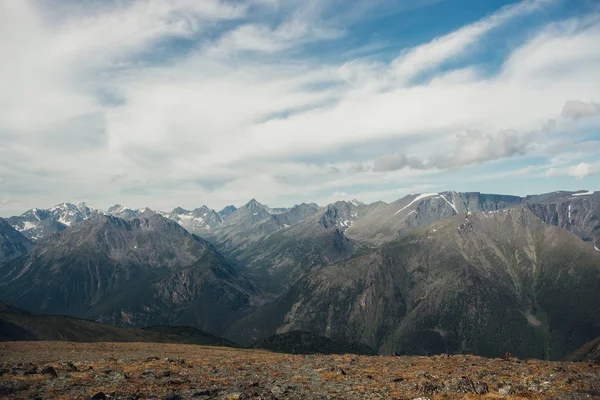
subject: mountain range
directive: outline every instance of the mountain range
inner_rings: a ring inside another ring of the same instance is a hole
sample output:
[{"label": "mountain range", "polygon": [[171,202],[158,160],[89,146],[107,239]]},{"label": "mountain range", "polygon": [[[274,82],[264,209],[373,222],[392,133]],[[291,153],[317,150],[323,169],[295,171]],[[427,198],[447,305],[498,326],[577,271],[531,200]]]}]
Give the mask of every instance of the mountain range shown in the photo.
[{"label": "mountain range", "polygon": [[492,194],[452,192],[413,194],[391,203],[378,202],[340,201],[321,207],[313,203],[273,209],[253,199],[240,208],[229,206],[219,212],[204,206],[190,211],[178,207],[170,212],[114,206],[104,212],[82,204],[64,203],[48,210],[34,209],[0,222],[0,300],[33,312],[69,315],[122,326],[189,325],[246,345],[276,334],[299,331],[361,343],[385,354],[473,353],[495,357],[509,351],[520,356],[559,359],[600,335],[600,228],[600,191],[558,192],[523,197]]}]

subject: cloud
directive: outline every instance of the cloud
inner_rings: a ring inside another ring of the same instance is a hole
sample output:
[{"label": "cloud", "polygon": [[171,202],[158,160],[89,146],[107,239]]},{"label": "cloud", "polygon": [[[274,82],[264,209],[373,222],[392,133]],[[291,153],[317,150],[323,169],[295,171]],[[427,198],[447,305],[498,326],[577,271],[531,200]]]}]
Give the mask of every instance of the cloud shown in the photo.
[{"label": "cloud", "polygon": [[[600,91],[600,17],[595,13],[552,23],[536,12],[553,1],[521,1],[423,43],[405,45],[391,36],[382,39],[389,44],[380,54],[373,48],[368,59],[348,50],[369,46],[372,31],[364,31],[386,12],[408,13],[417,2],[358,1],[343,4],[339,1],[306,1],[134,0],[123,2],[92,2],[83,7],[70,2],[52,2],[52,7],[26,0],[0,3],[0,44],[5,62],[0,64],[0,175],[4,177],[0,191],[14,201],[0,213],[22,212],[25,208],[81,199],[104,207],[119,202],[138,207],[167,208],[179,205],[192,209],[200,202],[216,207],[232,203],[243,203],[261,188],[261,197],[275,204],[328,198],[331,193],[393,193],[400,180],[409,188],[448,170],[512,157],[539,156],[548,143],[557,144],[555,157],[570,151],[578,155],[556,169],[593,158],[598,152],[590,147],[584,158],[570,147],[591,138],[583,136],[583,120],[559,117],[567,99],[593,99]],[[492,44],[505,50],[488,59],[487,47]],[[504,29],[513,21],[527,18],[527,24],[512,24],[509,38]],[[594,118],[587,118],[586,129],[597,126]],[[569,132],[567,145],[559,140]],[[457,183],[445,174],[447,184]]]},{"label": "cloud", "polygon": [[425,166],[422,161],[421,161],[415,157],[408,157],[404,154],[398,153],[393,154],[383,155],[374,161],[372,170],[375,172],[390,171],[395,171],[407,167],[415,169],[425,169]]},{"label": "cloud", "polygon": [[600,114],[600,104],[594,102],[586,103],[582,101],[576,100],[571,100],[566,102],[562,110],[562,117],[570,119],[577,119],[596,115]]},{"label": "cloud", "polygon": [[470,130],[462,134],[457,135],[457,139],[453,147],[449,147],[447,151],[435,152],[426,160],[421,160],[417,157],[411,157],[398,153],[381,156],[374,161],[372,170],[376,172],[387,171],[394,171],[406,168],[423,170],[428,169],[452,169],[478,163],[506,158],[525,154],[530,146],[532,138],[524,135],[519,135],[515,130],[504,130],[494,134],[486,134],[476,130]]},{"label": "cloud", "polygon": [[582,162],[580,164],[573,166],[568,169],[568,175],[576,178],[580,180],[584,178],[585,177],[595,175],[595,172],[590,164]]},{"label": "cloud", "polygon": [[545,176],[549,178],[554,177],[558,172],[556,168],[550,167],[552,168],[548,168],[545,173]]},{"label": "cloud", "polygon": [[487,33],[511,20],[534,12],[545,6],[554,2],[554,0],[532,0],[530,1],[523,1],[512,5],[506,6],[488,17],[474,23],[465,26],[447,35],[436,38],[428,43],[416,47],[405,52],[392,63],[392,67],[397,77],[403,81],[407,81],[413,77],[433,69],[443,63],[461,56],[472,46],[484,37]]}]

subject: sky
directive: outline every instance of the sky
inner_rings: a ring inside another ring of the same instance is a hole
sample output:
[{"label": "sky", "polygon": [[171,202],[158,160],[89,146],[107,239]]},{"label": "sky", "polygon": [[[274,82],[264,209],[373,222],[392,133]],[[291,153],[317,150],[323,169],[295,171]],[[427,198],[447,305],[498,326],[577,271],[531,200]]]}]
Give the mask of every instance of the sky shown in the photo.
[{"label": "sky", "polygon": [[229,0],[0,0],[0,216],[17,215],[32,207],[45,208],[64,202],[83,202],[102,209],[117,203],[131,207],[170,210],[177,206],[191,209],[205,204],[217,209],[229,204],[242,205],[252,198],[274,207],[313,201],[323,205],[337,200],[392,201],[412,193],[453,190],[524,195],[559,190],[600,190],[600,3],[596,0]]}]

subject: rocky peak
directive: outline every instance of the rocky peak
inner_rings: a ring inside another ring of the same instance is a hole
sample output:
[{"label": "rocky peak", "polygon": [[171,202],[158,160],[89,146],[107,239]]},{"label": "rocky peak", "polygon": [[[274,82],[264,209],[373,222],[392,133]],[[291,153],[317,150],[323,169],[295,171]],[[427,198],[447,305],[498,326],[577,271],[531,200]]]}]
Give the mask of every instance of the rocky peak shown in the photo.
[{"label": "rocky peak", "polygon": [[266,209],[266,206],[263,205],[253,198],[246,204],[242,207],[251,210],[262,209]]},{"label": "rocky peak", "polygon": [[229,205],[225,207],[220,211],[217,213],[220,215],[225,219],[226,219],[234,213],[237,209],[236,207],[232,205]]}]

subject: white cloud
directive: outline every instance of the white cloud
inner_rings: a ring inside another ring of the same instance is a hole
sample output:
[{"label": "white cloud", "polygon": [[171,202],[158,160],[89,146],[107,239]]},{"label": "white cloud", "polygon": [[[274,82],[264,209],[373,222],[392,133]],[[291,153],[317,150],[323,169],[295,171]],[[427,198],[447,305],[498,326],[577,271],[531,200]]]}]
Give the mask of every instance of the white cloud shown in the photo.
[{"label": "white cloud", "polygon": [[568,169],[568,175],[569,175],[578,179],[583,179],[583,178],[588,176],[595,175],[595,172],[590,164],[582,162],[580,164],[573,166]]},{"label": "white cloud", "polygon": [[[550,142],[579,121],[559,116],[568,99],[595,99],[600,90],[600,24],[591,17],[542,26],[530,38],[524,35],[510,39],[515,48],[493,76],[484,74],[477,63],[434,74],[431,80],[414,85],[409,80],[469,54],[474,45],[486,46],[485,38],[510,21],[533,13],[551,1],[523,1],[432,41],[402,51],[389,63],[358,58],[336,62],[333,54],[327,54],[327,63],[303,50],[322,41],[340,40],[349,28],[323,11],[332,8],[331,2],[243,2],[152,0],[98,3],[95,7],[62,8],[54,15],[34,1],[0,2],[0,47],[7,62],[0,63],[0,162],[1,190],[15,209],[80,199],[103,205],[118,201],[141,207],[192,206],[202,202],[216,207],[256,196],[257,187],[265,199],[327,197],[324,193],[365,191],[368,186],[390,187],[405,178],[407,187],[443,169],[521,155],[531,150],[532,139]],[[552,129],[540,129],[551,119],[559,120]],[[416,170],[426,164],[430,171]],[[266,13],[252,12],[256,6]],[[367,173],[374,166],[378,174]]]},{"label": "white cloud", "polygon": [[396,59],[392,64],[393,71],[401,81],[405,81],[417,75],[434,69],[444,62],[460,57],[472,46],[483,38],[487,33],[512,19],[532,13],[556,1],[554,0],[527,0],[503,8],[489,17],[463,27],[447,35],[435,39],[428,43],[409,50]]}]

